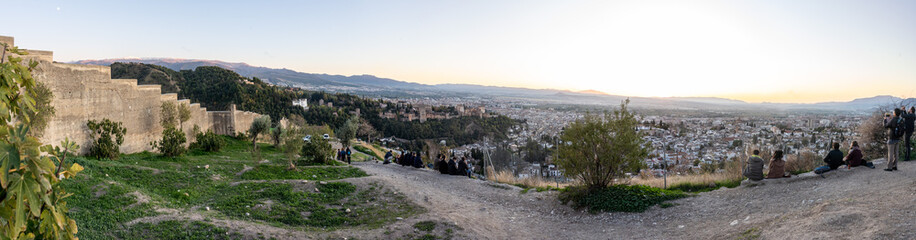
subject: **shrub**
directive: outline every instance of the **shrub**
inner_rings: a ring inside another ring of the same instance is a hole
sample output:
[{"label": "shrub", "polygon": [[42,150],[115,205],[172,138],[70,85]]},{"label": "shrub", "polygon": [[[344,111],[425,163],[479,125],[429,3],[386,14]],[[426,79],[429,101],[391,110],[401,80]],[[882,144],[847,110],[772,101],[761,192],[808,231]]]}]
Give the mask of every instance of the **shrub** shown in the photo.
[{"label": "shrub", "polygon": [[310,141],[304,144],[301,151],[300,156],[306,157],[310,162],[317,163],[325,164],[331,162],[334,150],[328,141],[320,137],[312,137]]},{"label": "shrub", "polygon": [[90,120],[86,123],[90,131],[90,136],[92,139],[92,143],[90,149],[89,156],[101,159],[105,158],[115,160],[119,158],[120,154],[120,146],[124,141],[123,137],[126,133],[126,129],[122,127],[122,122],[115,122],[106,118],[100,121]]},{"label": "shrub", "polygon": [[638,122],[634,114],[627,110],[628,99],[613,113],[607,112],[603,116],[588,114],[568,125],[561,135],[561,141],[566,144],[559,144],[559,157],[556,162],[559,168],[569,177],[578,179],[589,188],[596,189],[602,189],[608,186],[616,178],[622,177],[625,173],[634,172],[644,165],[642,161],[648,156],[647,145],[640,132],[636,131]]},{"label": "shrub", "polygon": [[151,145],[161,153],[166,156],[172,157],[179,156],[186,151],[184,145],[187,141],[186,137],[184,132],[178,129],[173,126],[171,126],[164,129],[162,133],[162,139],[159,141],[154,141]]},{"label": "shrub", "polygon": [[642,212],[654,205],[670,200],[682,198],[688,195],[678,190],[667,190],[645,186],[639,186],[616,185],[600,189],[594,189],[590,190],[584,187],[568,187],[566,191],[561,192],[559,196],[560,201],[564,204],[572,202],[574,208],[587,208],[591,212],[607,211],[620,212]]},{"label": "shrub", "polygon": [[196,131],[196,141],[190,145],[190,148],[197,149],[208,152],[219,152],[222,147],[225,144],[222,138],[211,130],[207,130],[204,134],[204,132]]}]

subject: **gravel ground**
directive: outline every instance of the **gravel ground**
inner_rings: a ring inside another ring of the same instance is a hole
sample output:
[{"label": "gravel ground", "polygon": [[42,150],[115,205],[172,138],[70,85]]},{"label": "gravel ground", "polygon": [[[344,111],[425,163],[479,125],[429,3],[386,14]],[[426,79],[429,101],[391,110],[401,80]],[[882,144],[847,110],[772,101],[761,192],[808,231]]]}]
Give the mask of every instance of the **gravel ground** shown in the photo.
[{"label": "gravel ground", "polygon": [[[415,218],[435,220],[453,224],[463,229],[459,233],[460,238],[479,239],[730,239],[743,238],[778,239],[916,239],[916,162],[903,162],[899,164],[900,171],[886,172],[881,170],[884,165],[879,161],[876,170],[862,167],[829,172],[822,178],[811,173],[789,179],[766,181],[761,185],[722,189],[675,201],[676,206],[663,209],[656,206],[643,213],[611,213],[591,214],[559,204],[555,192],[530,192],[522,195],[517,187],[454,176],[441,175],[431,170],[373,163],[354,164],[371,175],[367,180],[377,181],[404,193],[415,202],[430,211]],[[383,237],[376,235],[359,238]]]}]

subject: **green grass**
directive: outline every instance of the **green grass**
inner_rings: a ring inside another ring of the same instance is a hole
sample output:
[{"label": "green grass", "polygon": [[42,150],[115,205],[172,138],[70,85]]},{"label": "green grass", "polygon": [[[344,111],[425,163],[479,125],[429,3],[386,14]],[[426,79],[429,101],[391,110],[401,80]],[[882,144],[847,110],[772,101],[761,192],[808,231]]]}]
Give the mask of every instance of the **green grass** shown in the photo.
[{"label": "green grass", "polygon": [[196,221],[164,221],[153,224],[147,223],[139,223],[132,226],[119,237],[123,239],[169,239],[192,240],[225,239],[239,239],[244,237],[237,233],[231,232],[227,229],[218,227],[208,223]]},{"label": "green grass", "polygon": [[384,160],[384,159],[373,151],[365,147],[360,145],[353,146],[355,150],[356,150],[363,153],[373,157],[378,160]]},{"label": "green grass", "polygon": [[297,167],[296,171],[287,170],[287,166],[275,165],[259,165],[252,170],[242,174],[241,178],[248,180],[265,180],[288,179],[323,180],[333,180],[349,178],[369,176],[364,172],[356,167]]},{"label": "green grass", "polygon": [[[240,237],[208,222],[179,220],[129,225],[126,223],[141,218],[159,215],[158,209],[186,212],[194,208],[211,207],[210,211],[201,210],[207,219],[231,219],[255,221],[292,229],[321,230],[357,227],[377,228],[391,222],[397,217],[406,218],[424,211],[421,207],[414,205],[402,195],[375,185],[360,187],[347,183],[321,184],[317,182],[366,176],[365,172],[353,167],[325,166],[299,166],[296,171],[286,170],[286,161],[283,154],[268,144],[259,144],[262,158],[270,162],[261,165],[252,159],[250,142],[223,137],[226,143],[221,152],[211,153],[193,150],[183,156],[172,158],[148,152],[124,155],[118,160],[100,160],[77,157],[71,160],[84,166],[85,170],[73,178],[63,181],[64,188],[73,195],[66,199],[70,217],[77,221],[80,239],[236,239]],[[308,183],[244,182],[250,180],[277,180],[294,179],[315,180]],[[266,202],[273,202],[272,208],[256,208]],[[142,195],[144,201],[140,203],[135,195]],[[239,175],[247,167],[255,167]],[[347,215],[346,208],[352,211]]]},{"label": "green grass", "polygon": [[559,198],[565,204],[571,202],[575,208],[586,208],[591,212],[642,212],[646,210],[650,207],[668,201],[686,197],[689,195],[677,190],[669,190],[638,185],[634,186],[622,185],[615,185],[603,189],[590,191],[582,187],[570,187],[565,191],[561,191]]},{"label": "green grass", "polygon": [[415,224],[414,223],[414,228],[415,228],[421,231],[429,232],[434,230],[436,226],[436,223],[432,221],[422,221]]},{"label": "green grass", "polygon": [[755,227],[747,230],[742,233],[737,239],[744,240],[752,240],[759,239],[761,230]]},{"label": "green grass", "polygon": [[716,181],[713,187],[708,184],[695,183],[687,182],[681,183],[670,186],[666,189],[671,190],[676,190],[684,192],[690,192],[694,193],[701,192],[706,192],[716,190],[722,187],[731,188],[739,187],[741,182],[744,178],[741,179]]}]

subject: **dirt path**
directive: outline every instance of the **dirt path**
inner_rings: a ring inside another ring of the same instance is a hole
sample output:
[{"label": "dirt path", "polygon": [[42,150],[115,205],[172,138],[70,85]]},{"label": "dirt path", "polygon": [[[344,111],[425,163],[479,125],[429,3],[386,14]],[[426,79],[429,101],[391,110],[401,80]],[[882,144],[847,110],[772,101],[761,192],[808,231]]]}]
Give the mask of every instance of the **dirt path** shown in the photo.
[{"label": "dirt path", "polygon": [[377,180],[402,192],[415,202],[429,209],[428,217],[452,223],[465,229],[464,235],[477,239],[734,239],[742,237],[758,237],[765,239],[916,239],[916,164],[912,162],[900,162],[900,171],[886,172],[881,170],[882,164],[876,169],[858,168],[827,173],[826,178],[815,177],[786,182],[769,182],[759,186],[722,189],[675,201],[676,206],[664,209],[655,207],[643,213],[613,213],[591,214],[574,210],[557,202],[555,192],[521,194],[517,187],[496,184],[454,176],[441,175],[432,171],[399,166],[370,163],[354,164],[372,175],[369,179]]}]

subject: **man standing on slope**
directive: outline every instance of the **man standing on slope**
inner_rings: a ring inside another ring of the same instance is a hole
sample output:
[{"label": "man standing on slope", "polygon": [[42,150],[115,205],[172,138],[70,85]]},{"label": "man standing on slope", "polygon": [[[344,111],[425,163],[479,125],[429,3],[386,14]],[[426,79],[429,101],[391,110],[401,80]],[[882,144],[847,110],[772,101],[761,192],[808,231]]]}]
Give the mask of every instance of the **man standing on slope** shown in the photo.
[{"label": "man standing on slope", "polygon": [[887,130],[888,139],[887,144],[888,153],[887,160],[887,167],[884,171],[892,171],[897,170],[898,150],[897,144],[902,136],[899,136],[896,131],[900,124],[903,124],[902,120],[900,117],[902,110],[898,108],[894,109],[894,113],[893,117],[886,115],[884,121],[884,125]]},{"label": "man standing on slope", "polygon": [[914,120],[916,120],[916,107],[911,107],[908,112],[902,116],[904,120],[905,128],[904,144],[905,150],[905,157],[902,161],[909,161],[913,159],[911,159],[912,137],[914,130]]}]

